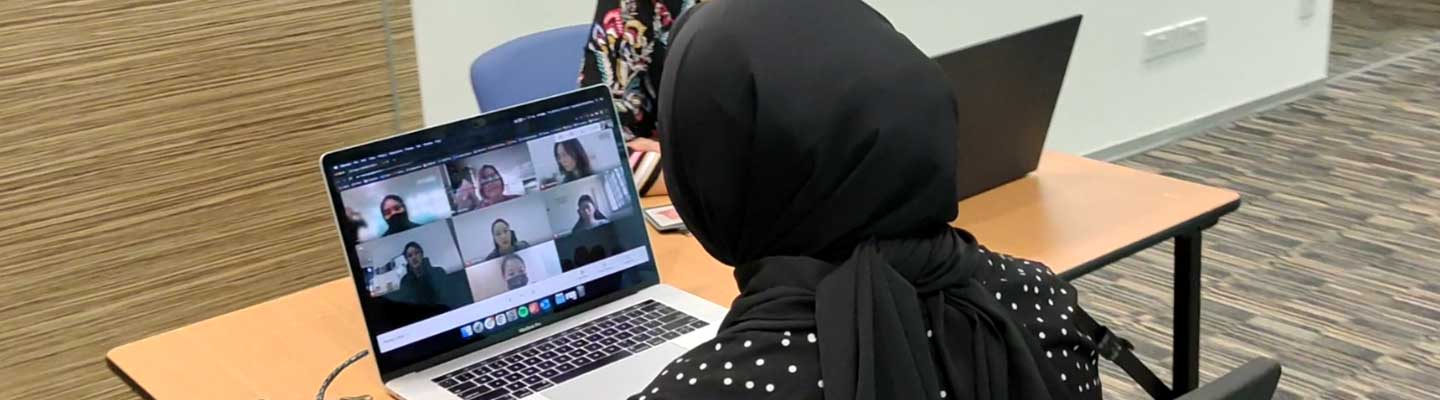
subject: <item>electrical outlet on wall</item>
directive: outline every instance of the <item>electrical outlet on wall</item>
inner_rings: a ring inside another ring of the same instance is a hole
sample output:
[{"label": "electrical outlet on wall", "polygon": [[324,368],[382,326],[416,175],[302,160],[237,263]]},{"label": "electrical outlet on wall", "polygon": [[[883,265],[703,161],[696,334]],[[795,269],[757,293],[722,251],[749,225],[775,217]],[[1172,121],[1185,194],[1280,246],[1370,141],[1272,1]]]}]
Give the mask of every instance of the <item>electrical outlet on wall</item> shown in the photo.
[{"label": "electrical outlet on wall", "polygon": [[1208,18],[1201,17],[1172,25],[1155,29],[1144,33],[1144,57],[1146,61],[1152,60],[1204,45],[1208,39]]},{"label": "electrical outlet on wall", "polygon": [[1312,18],[1316,14],[1318,6],[1318,0],[1299,0],[1299,10],[1298,15],[1300,19],[1307,19]]}]

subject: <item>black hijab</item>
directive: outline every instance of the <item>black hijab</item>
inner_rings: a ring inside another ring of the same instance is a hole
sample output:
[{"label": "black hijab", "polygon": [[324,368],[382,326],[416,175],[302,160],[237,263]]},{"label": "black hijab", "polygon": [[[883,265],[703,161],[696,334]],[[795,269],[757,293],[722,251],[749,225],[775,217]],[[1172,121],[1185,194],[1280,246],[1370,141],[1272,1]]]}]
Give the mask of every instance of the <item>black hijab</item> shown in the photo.
[{"label": "black hijab", "polygon": [[975,279],[977,247],[972,236],[947,226],[955,217],[956,104],[938,67],[873,9],[858,0],[722,0],[695,7],[678,21],[661,84],[659,120],[667,182],[675,207],[699,242],[717,259],[735,267],[741,292],[720,330],[816,328],[818,333],[826,399],[937,399],[942,380],[957,398],[1010,399],[1064,398],[1060,384],[1043,379],[1035,342],[1008,316]]}]

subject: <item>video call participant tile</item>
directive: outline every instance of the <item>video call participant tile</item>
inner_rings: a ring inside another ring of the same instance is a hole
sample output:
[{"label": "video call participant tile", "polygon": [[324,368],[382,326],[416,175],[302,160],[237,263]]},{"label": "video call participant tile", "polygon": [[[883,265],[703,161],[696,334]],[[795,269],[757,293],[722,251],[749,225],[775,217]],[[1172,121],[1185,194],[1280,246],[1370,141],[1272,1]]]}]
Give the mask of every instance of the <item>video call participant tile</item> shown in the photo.
[{"label": "video call participant tile", "polygon": [[606,225],[574,233],[556,240],[556,246],[562,270],[567,272],[644,245],[646,241],[642,220],[632,218],[618,220]]},{"label": "video call participant tile", "polygon": [[553,241],[548,241],[530,247],[513,254],[480,263],[464,269],[475,301],[483,300],[513,290],[521,289],[558,275],[562,273]]},{"label": "video call participant tile", "polygon": [[539,189],[539,184],[528,148],[524,144],[520,144],[490,151],[446,164],[447,189],[456,213],[488,207],[519,198],[527,193]]},{"label": "video call participant tile", "polygon": [[534,140],[528,143],[530,155],[541,187],[546,188],[560,184],[574,181],[621,166],[619,149],[610,135],[609,130],[597,129],[601,124],[594,124]]},{"label": "video call participant tile", "polygon": [[592,176],[555,187],[543,192],[552,229],[558,237],[604,225],[615,219],[625,217],[635,213],[628,206],[626,201],[616,201],[609,193],[605,180],[598,176]]},{"label": "video call participant tile", "polygon": [[445,189],[440,166],[422,170],[346,190],[341,193],[342,202],[346,207],[346,214],[357,228],[355,233],[358,241],[362,242],[396,234],[447,218],[451,215],[451,206]]},{"label": "video call participant tile", "polygon": [[515,252],[553,239],[554,235],[545,206],[543,196],[537,194],[523,197],[493,206],[461,214],[452,219],[455,230],[455,237],[466,265],[472,265]]},{"label": "video call participant tile", "polygon": [[398,326],[421,320],[472,303],[473,299],[460,255],[456,247],[448,223],[440,221],[357,245],[356,249],[369,294],[378,304],[388,309],[404,309],[404,314],[387,314],[405,319],[390,321]]}]

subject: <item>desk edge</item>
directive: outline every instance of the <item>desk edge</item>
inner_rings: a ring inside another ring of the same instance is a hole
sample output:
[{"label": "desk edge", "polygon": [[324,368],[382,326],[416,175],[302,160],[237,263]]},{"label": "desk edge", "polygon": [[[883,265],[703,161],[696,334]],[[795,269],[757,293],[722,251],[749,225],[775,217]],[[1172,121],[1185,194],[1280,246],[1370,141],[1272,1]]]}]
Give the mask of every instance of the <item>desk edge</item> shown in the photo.
[{"label": "desk edge", "polygon": [[145,389],[136,382],[118,365],[114,361],[108,352],[105,362],[107,368],[118,378],[134,393],[143,399],[150,400],[154,400],[154,397],[148,393]]},{"label": "desk edge", "polygon": [[154,398],[125,371],[123,364],[127,362],[125,353],[135,346],[182,331],[190,327],[228,315],[272,303],[282,301],[305,292],[334,284],[340,284],[351,285],[353,278],[345,277],[325,281],[317,285],[305,288],[298,291],[285,294],[242,307],[241,308],[193,322],[149,336],[119,345],[108,350],[105,355],[105,361],[107,368],[129,386],[133,392],[146,399]]},{"label": "desk edge", "polygon": [[1219,219],[1237,210],[1240,206],[1242,201],[1238,193],[1229,192],[1234,196],[1232,200],[1220,206],[1125,246],[1069,269],[1059,274],[1062,279],[1070,281],[1081,277],[1171,238],[1175,237],[1184,232],[1204,230],[1217,223]]}]

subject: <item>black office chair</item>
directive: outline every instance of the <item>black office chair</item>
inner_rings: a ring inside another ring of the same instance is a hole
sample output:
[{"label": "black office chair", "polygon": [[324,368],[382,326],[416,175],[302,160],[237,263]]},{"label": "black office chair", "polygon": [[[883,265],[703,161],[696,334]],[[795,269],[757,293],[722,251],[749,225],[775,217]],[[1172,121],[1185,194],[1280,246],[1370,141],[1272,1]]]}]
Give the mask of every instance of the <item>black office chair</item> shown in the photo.
[{"label": "black office chair", "polygon": [[1253,360],[1230,372],[1215,381],[1200,387],[1180,397],[1179,400],[1250,400],[1271,399],[1277,387],[1282,370],[1281,364],[1265,357]]},{"label": "black office chair", "polygon": [[1278,362],[1267,358],[1255,359],[1231,371],[1217,380],[1194,390],[1177,396],[1177,392],[1160,380],[1134,353],[1132,344],[1097,322],[1086,312],[1078,309],[1073,320],[1082,332],[1091,332],[1095,338],[1099,353],[1102,357],[1113,362],[1155,400],[1234,400],[1271,399],[1277,387],[1282,368]]}]

